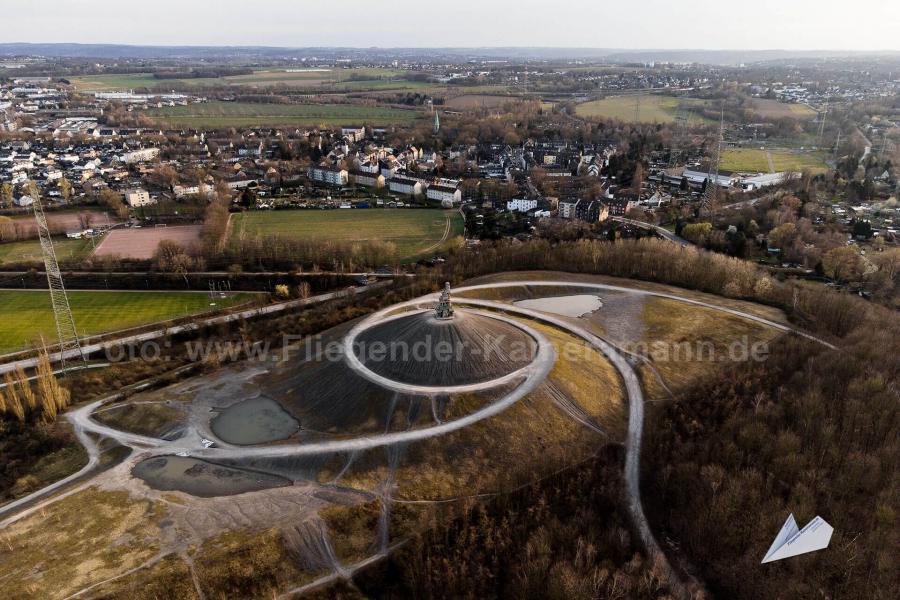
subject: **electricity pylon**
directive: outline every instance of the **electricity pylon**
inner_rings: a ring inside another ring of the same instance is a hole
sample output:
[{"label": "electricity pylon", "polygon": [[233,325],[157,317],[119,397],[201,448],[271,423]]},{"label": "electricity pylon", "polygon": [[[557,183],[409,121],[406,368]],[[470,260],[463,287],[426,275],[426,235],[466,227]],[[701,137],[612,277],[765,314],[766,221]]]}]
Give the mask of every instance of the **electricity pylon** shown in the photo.
[{"label": "electricity pylon", "polygon": [[707,176],[707,185],[701,200],[701,210],[711,211],[713,205],[718,193],[720,162],[724,137],[724,105],[721,110],[720,123],[718,138],[716,143],[715,154],[711,159],[708,167]]},{"label": "electricity pylon", "polygon": [[68,351],[76,350],[76,357],[83,363],[85,359],[78,337],[75,323],[70,306],[50,234],[39,193],[36,185],[31,185],[30,190],[33,201],[32,207],[37,224],[41,248],[43,256],[59,342],[61,366],[65,367],[65,356]]}]

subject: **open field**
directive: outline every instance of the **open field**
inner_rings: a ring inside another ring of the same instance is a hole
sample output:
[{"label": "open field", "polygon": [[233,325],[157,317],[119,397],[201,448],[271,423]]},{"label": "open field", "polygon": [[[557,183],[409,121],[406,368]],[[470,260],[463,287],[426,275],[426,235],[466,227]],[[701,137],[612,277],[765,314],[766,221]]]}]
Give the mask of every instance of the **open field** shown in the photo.
[{"label": "open field", "polygon": [[252,126],[305,125],[332,125],[365,124],[382,125],[408,123],[422,117],[417,111],[383,107],[348,105],[304,105],[260,104],[233,102],[212,102],[206,103],[149,110],[147,115],[175,126],[216,128]]},{"label": "open field", "polygon": [[787,118],[809,118],[815,116],[816,112],[806,104],[798,104],[786,103],[771,99],[753,98],[749,104],[751,109],[762,117],[770,119]]},{"label": "open field", "polygon": [[823,155],[819,153],[792,151],[783,150],[785,151],[772,151],[771,154],[776,172],[785,171],[798,171],[809,170],[814,174],[823,172],[827,170]]},{"label": "open field", "polygon": [[109,232],[104,240],[97,248],[95,252],[95,256],[119,256],[125,258],[141,259],[145,260],[153,257],[160,242],[164,240],[172,240],[189,249],[199,244],[201,226],[196,225],[173,227],[117,229]]},{"label": "open field", "polygon": [[720,168],[724,170],[743,172],[756,172],[769,173],[769,167],[766,150],[755,148],[727,148],[723,150],[720,162]]},{"label": "open field", "polygon": [[[252,298],[252,294],[237,294],[228,298],[211,300],[206,292],[144,292],[122,291],[69,291],[68,296],[79,333],[83,335],[92,335],[221,309],[245,302]],[[10,290],[0,290],[0,352],[9,352],[22,349],[42,335],[49,343],[56,337],[55,326],[48,292],[41,290],[16,291]]]},{"label": "open field", "polygon": [[[792,171],[799,172],[805,170],[809,170],[814,173],[819,173],[825,171],[827,167],[821,155],[809,152],[795,151],[780,149],[767,150],[762,148],[728,148],[723,151],[720,167],[725,170],[744,172],[760,172],[764,173],[773,172]],[[768,160],[771,159],[771,168]]]},{"label": "open field", "polygon": [[[693,107],[698,107],[705,103],[702,99],[668,96],[649,94],[641,94],[640,99],[639,122],[668,123],[675,122],[680,108],[685,111]],[[591,118],[612,118],[624,121],[633,121],[635,116],[635,110],[637,103],[637,95],[610,96],[603,99],[579,104],[576,111],[579,116]],[[696,125],[707,121],[700,116],[689,116],[689,122]]]},{"label": "open field", "polygon": [[278,86],[314,88],[324,86],[340,85],[344,83],[355,84],[368,83],[372,84],[391,83],[402,87],[406,83],[415,87],[416,83],[399,79],[405,71],[390,69],[368,68],[336,69],[328,68],[320,70],[315,69],[290,71],[286,69],[264,69],[248,74],[217,78],[157,79],[150,73],[95,75],[72,78],[72,84],[80,91],[120,91],[143,88],[164,90],[240,86]]},{"label": "open field", "polygon": [[[43,263],[43,257],[38,239],[0,244],[0,265],[23,263]],[[54,241],[54,248],[58,259],[61,263],[81,260],[87,258],[93,249],[90,239],[79,239],[57,238]]]},{"label": "open field", "polygon": [[341,242],[382,241],[396,243],[400,257],[408,258],[424,252],[441,243],[445,233],[448,219],[452,226],[448,238],[461,234],[463,224],[458,212],[433,209],[352,209],[346,210],[259,211],[233,215],[232,236],[278,235],[297,238]]}]

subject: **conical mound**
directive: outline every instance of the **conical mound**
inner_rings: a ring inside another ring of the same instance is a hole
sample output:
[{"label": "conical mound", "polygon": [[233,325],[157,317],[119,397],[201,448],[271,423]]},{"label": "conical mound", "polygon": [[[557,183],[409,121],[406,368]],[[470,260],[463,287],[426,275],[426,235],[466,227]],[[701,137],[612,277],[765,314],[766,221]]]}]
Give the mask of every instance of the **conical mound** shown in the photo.
[{"label": "conical mound", "polygon": [[526,332],[506,322],[458,309],[453,318],[446,320],[436,319],[432,312],[411,315],[371,327],[357,337],[356,354],[366,367],[387,378],[409,384],[429,386],[454,386],[485,382],[500,377],[527,365],[533,360],[537,349],[536,341]]}]

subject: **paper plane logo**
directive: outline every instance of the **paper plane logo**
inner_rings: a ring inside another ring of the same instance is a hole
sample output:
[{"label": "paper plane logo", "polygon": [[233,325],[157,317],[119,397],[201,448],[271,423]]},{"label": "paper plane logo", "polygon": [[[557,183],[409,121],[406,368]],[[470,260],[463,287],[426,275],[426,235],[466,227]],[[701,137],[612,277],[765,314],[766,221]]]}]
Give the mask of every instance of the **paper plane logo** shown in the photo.
[{"label": "paper plane logo", "polygon": [[792,513],[788,518],[760,563],[767,563],[827,548],[834,530],[825,520],[818,516],[813,519],[800,531]]}]

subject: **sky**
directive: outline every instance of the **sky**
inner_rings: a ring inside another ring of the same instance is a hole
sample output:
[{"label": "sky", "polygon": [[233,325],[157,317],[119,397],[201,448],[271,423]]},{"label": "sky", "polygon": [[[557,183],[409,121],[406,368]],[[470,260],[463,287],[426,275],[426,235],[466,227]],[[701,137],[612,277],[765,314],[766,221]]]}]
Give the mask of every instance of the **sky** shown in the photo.
[{"label": "sky", "polygon": [[217,45],[397,47],[480,47],[519,46],[645,49],[673,49],[900,50],[900,3],[896,0],[854,0],[848,3],[829,0],[569,0],[562,2],[523,0],[468,0],[397,2],[362,0],[311,1],[307,0],[155,0],[132,2],[105,0],[7,1],[0,11],[0,42],[68,43],[107,43],[145,45]]}]

